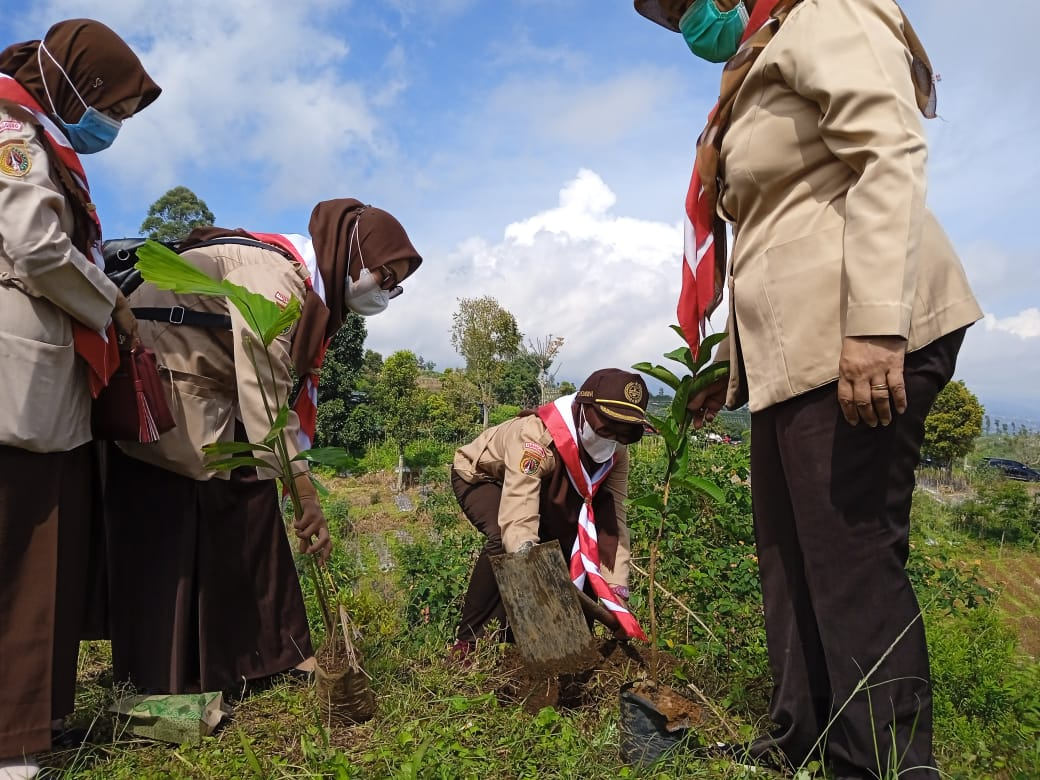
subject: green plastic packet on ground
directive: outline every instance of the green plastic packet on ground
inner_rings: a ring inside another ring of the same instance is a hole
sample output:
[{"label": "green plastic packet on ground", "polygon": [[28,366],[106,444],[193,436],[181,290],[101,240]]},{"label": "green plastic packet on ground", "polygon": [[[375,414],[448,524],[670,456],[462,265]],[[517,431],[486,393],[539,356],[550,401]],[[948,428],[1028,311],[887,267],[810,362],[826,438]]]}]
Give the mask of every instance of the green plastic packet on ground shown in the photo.
[{"label": "green plastic packet on ground", "polygon": [[206,692],[197,694],[167,695],[143,695],[127,696],[117,700],[109,710],[125,717],[127,731],[137,736],[178,744],[198,745],[204,736],[209,736],[226,714],[221,692]]}]

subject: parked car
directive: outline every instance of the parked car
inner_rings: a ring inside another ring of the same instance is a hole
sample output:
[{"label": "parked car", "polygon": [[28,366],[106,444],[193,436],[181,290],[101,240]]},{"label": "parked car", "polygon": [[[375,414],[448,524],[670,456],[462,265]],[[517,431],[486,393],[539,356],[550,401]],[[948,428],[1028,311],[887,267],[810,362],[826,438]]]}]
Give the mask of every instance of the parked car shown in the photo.
[{"label": "parked car", "polygon": [[1040,471],[1031,468],[1020,462],[1014,460],[999,458],[984,458],[982,466],[993,468],[999,471],[1008,478],[1032,482],[1040,482]]}]

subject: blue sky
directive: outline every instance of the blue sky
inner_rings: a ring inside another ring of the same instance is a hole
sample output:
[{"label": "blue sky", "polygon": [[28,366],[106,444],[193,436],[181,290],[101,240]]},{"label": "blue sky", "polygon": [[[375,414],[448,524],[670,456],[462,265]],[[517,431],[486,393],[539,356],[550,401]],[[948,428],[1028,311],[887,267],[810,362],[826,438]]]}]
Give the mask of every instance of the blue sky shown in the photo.
[{"label": "blue sky", "polygon": [[[564,336],[558,377],[578,382],[596,367],[657,359],[678,344],[671,330],[680,269],[682,205],[697,135],[717,92],[719,68],[693,58],[680,38],[635,15],[630,0],[300,0],[290,3],[267,0],[92,0],[8,0],[4,44],[41,36],[53,21],[86,15],[102,20],[130,41],[165,92],[158,102],[127,123],[114,147],[86,162],[107,236],[136,235],[150,203],[171,187],[184,184],[205,200],[222,226],[303,233],[314,202],[349,195],[385,208],[400,218],[427,262],[387,313],[369,320],[369,346],[385,355],[407,347],[443,368],[462,364],[450,345],[449,331],[458,298],[491,295],[514,314],[527,337]],[[927,124],[931,143],[929,200],[961,254],[987,318],[970,330],[957,371],[995,416],[1026,418],[1040,428],[1040,256],[1032,228],[1040,216],[1035,186],[1040,167],[1034,149],[1040,126],[1032,64],[1033,33],[1040,25],[1040,6],[1028,0],[1003,2],[1000,14],[982,13],[964,0],[907,0],[904,4],[939,72],[939,118]]]}]

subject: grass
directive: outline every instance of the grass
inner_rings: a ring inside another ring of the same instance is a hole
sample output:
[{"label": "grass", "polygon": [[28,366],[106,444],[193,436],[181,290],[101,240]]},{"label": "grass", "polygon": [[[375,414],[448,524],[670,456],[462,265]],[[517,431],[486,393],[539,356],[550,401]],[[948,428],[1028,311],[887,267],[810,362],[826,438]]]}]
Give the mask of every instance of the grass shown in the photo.
[{"label": "grass", "polygon": [[[81,653],[76,725],[91,725],[94,733],[87,747],[42,755],[46,778],[462,778],[684,778],[722,780],[763,776],[735,763],[680,752],[649,768],[628,767],[620,759],[618,697],[621,684],[644,673],[636,662],[613,656],[594,677],[554,707],[529,712],[524,705],[525,682],[508,647],[491,643],[480,645],[473,664],[464,669],[445,660],[454,620],[448,593],[461,593],[473,547],[468,526],[452,513],[451,501],[433,500],[434,511],[400,512],[392,500],[392,477],[384,474],[354,479],[329,478],[330,495],[323,499],[338,546],[331,565],[333,576],[363,635],[359,645],[378,698],[378,713],[371,722],[349,728],[322,723],[308,686],[285,678],[234,703],[232,718],[197,747],[160,744],[134,738],[113,721],[106,709],[114,697],[107,642],[84,643]],[[1040,768],[1040,740],[1034,756],[981,756],[992,737],[978,718],[951,714],[949,723],[937,724],[938,752],[949,778],[1024,780]],[[670,660],[675,673],[665,681],[697,702],[682,676],[709,696],[722,718],[710,715],[697,733],[704,742],[754,737],[763,726],[758,706],[726,707],[727,685],[725,674],[695,657]],[[1039,563],[1034,553],[978,547],[958,551],[966,557],[978,552],[982,569],[993,583],[1005,582],[998,605],[1002,615],[1030,641],[1029,618],[1040,614],[1035,578]],[[969,626],[942,618],[929,623],[930,635],[949,640],[937,650],[960,664],[956,685],[965,688],[1007,667],[1006,657],[960,639],[980,639],[994,629],[981,618]],[[421,575],[402,569],[409,555],[423,555]],[[980,712],[1003,703],[979,688]],[[942,521],[937,514],[923,520],[938,535]],[[811,767],[798,774],[799,780],[824,776]],[[1011,696],[1002,680],[992,688]],[[417,506],[421,500],[413,489],[409,496]],[[438,601],[422,609],[423,598]]]}]

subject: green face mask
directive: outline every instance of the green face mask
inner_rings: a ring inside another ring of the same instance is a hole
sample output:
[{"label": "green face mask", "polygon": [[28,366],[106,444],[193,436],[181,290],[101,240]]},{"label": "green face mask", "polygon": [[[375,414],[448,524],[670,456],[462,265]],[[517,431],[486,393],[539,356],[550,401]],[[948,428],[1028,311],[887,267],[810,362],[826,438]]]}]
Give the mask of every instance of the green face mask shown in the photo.
[{"label": "green face mask", "polygon": [[712,0],[696,0],[683,15],[679,22],[680,30],[690,49],[696,56],[715,63],[724,62],[733,56],[737,51],[749,18],[743,0],[731,11],[721,12]]}]

